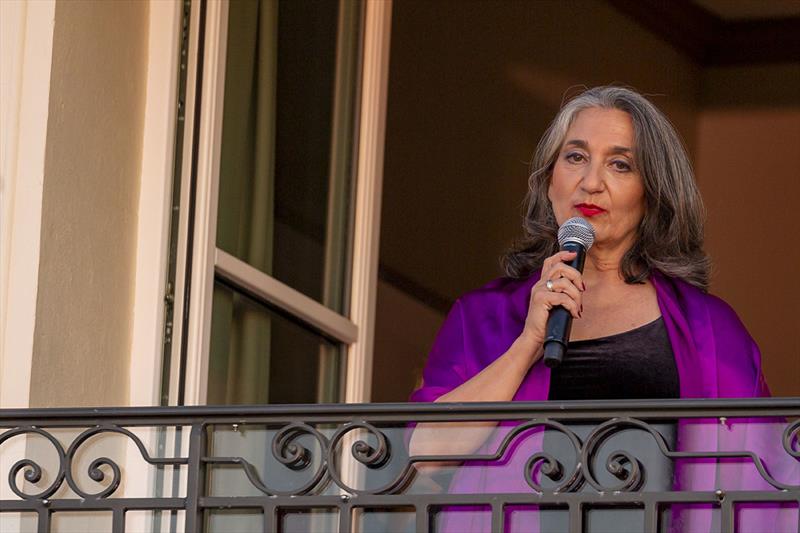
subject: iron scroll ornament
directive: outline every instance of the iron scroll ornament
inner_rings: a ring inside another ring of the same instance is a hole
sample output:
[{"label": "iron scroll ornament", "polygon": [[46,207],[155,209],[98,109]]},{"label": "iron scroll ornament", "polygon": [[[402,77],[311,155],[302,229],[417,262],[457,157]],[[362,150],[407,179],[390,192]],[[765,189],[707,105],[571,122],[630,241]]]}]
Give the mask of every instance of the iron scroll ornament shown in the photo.
[{"label": "iron scroll ornament", "polygon": [[[670,450],[663,436],[649,424],[641,420],[628,417],[622,417],[609,420],[595,427],[587,438],[581,454],[583,474],[587,482],[599,492],[614,491],[622,492],[638,490],[644,479],[644,469],[640,462],[628,452],[617,450],[611,453],[606,461],[606,468],[612,475],[623,481],[621,485],[609,487],[603,485],[596,479],[592,467],[592,461],[603,442],[619,430],[627,428],[638,428],[652,435],[661,453],[670,459],[750,459],[764,481],[779,490],[799,490],[800,486],[783,483],[775,479],[768,471],[762,458],[752,451],[700,452],[683,452]],[[782,440],[783,447],[790,456],[800,460],[800,450],[796,449],[800,444],[800,419],[784,429]],[[625,468],[626,464],[630,465],[630,471]]]},{"label": "iron scroll ornament", "polygon": [[33,426],[23,426],[6,431],[0,437],[0,446],[9,439],[16,436],[31,433],[40,435],[50,442],[57,451],[59,460],[58,471],[52,483],[38,494],[26,494],[17,486],[17,478],[19,471],[26,468],[23,475],[26,481],[36,484],[41,480],[43,471],[40,465],[31,459],[24,458],[16,462],[9,471],[8,480],[10,488],[18,497],[27,500],[44,500],[55,494],[63,482],[66,470],[66,454],[60,442],[48,432]]},{"label": "iron scroll ornament", "polygon": [[[317,442],[321,449],[321,457],[326,457],[326,452],[329,447],[328,439],[317,429],[307,424],[300,422],[289,424],[281,428],[272,439],[271,449],[273,457],[281,464],[293,471],[302,471],[309,467],[313,461],[311,451],[296,441],[303,435],[311,435]],[[268,496],[298,496],[322,491],[327,483],[326,475],[327,471],[325,461],[321,461],[310,480],[301,486],[291,490],[282,490],[270,487],[264,482],[256,467],[251,463],[242,457],[214,457],[209,456],[201,458],[204,464],[229,465],[235,465],[241,467],[250,483],[258,490]]]},{"label": "iron scroll ornament", "polygon": [[36,483],[40,482],[43,473],[40,465],[31,459],[23,459],[15,463],[10,469],[8,479],[11,490],[19,497],[28,500],[45,500],[57,492],[66,478],[68,486],[79,496],[84,499],[105,499],[117,490],[122,480],[122,470],[115,461],[107,457],[99,457],[90,462],[87,472],[89,478],[98,483],[102,482],[106,475],[100,467],[106,466],[112,470],[113,475],[111,483],[105,489],[93,494],[83,491],[78,485],[72,473],[75,456],[81,447],[89,438],[102,433],[115,433],[123,435],[131,439],[139,451],[144,461],[155,466],[179,466],[188,464],[188,457],[166,458],[152,458],[140,438],[129,430],[116,425],[100,425],[85,430],[73,440],[66,452],[60,442],[51,433],[34,426],[23,426],[9,430],[0,435],[0,445],[12,437],[24,434],[37,434],[48,440],[58,452],[59,464],[54,481],[44,490],[36,494],[26,494],[17,486],[17,476],[20,470],[27,467],[24,474],[26,481]]},{"label": "iron scroll ornament", "polygon": [[526,482],[535,491],[541,493],[551,490],[543,487],[533,476],[537,469],[543,474],[553,481],[562,482],[552,490],[557,493],[574,490],[582,484],[581,467],[578,459],[582,448],[580,440],[575,433],[561,423],[552,420],[536,419],[516,425],[506,434],[494,453],[484,454],[452,455],[428,455],[410,456],[404,467],[394,479],[384,485],[370,490],[358,489],[345,483],[338,472],[339,466],[336,452],[340,443],[346,434],[357,429],[366,430],[377,439],[378,447],[374,449],[362,440],[354,442],[351,449],[353,457],[369,468],[379,468],[388,462],[391,449],[389,442],[381,431],[373,425],[365,421],[349,423],[338,430],[331,440],[327,461],[331,479],[342,489],[353,494],[395,494],[405,489],[411,482],[416,471],[413,465],[434,462],[497,461],[502,459],[516,438],[528,430],[542,427],[554,429],[565,434],[572,445],[576,456],[576,465],[569,475],[565,475],[563,465],[551,455],[543,452],[534,453],[526,462],[524,475]]},{"label": "iron scroll ornament", "polygon": [[[365,439],[355,440],[349,451],[356,461],[370,469],[381,469],[392,457],[396,445],[374,424],[364,421],[349,422],[339,427],[329,439],[313,426],[300,422],[289,423],[281,428],[272,440],[272,454],[284,467],[302,472],[314,463],[311,451],[298,441],[301,436],[310,435],[317,441],[321,454],[309,482],[290,490],[275,490],[263,483],[256,468],[241,457],[202,457],[200,461],[210,464],[235,464],[243,468],[250,482],[262,492],[269,495],[299,495],[321,492],[331,480],[342,489],[352,494],[396,494],[408,486],[416,471],[414,465],[429,462],[499,461],[506,455],[513,442],[525,432],[538,427],[554,429],[567,436],[576,454],[576,467],[569,472],[553,457],[543,452],[532,454],[525,464],[525,481],[536,492],[574,492],[586,482],[599,492],[619,491],[628,492],[636,491],[645,475],[644,468],[631,453],[621,450],[613,451],[605,460],[605,468],[622,483],[615,486],[605,486],[596,479],[593,465],[603,443],[611,436],[622,429],[637,428],[649,433],[664,456],[672,460],[688,458],[735,458],[750,460],[763,479],[777,490],[797,492],[800,486],[781,482],[772,476],[761,458],[752,451],[712,452],[684,452],[671,450],[662,435],[648,423],[636,418],[617,417],[597,425],[583,443],[567,426],[550,419],[536,419],[522,422],[510,429],[492,454],[410,456],[396,477],[380,487],[367,489],[348,486],[340,474],[341,458],[339,451],[346,435],[360,429],[372,435],[371,445]],[[153,466],[185,466],[190,462],[188,457],[152,458],[141,440],[129,430],[114,424],[106,424],[88,428],[74,439],[66,451],[60,441],[45,429],[31,425],[18,426],[0,434],[0,446],[13,437],[26,434],[38,435],[48,441],[58,455],[58,468],[51,483],[37,493],[25,493],[18,482],[20,472],[28,483],[40,483],[44,473],[41,465],[29,457],[19,460],[9,469],[8,480],[11,491],[23,500],[46,500],[55,494],[66,479],[70,488],[83,499],[92,500],[107,498],[118,490],[123,474],[118,464],[108,457],[98,457],[89,464],[87,474],[92,481],[99,483],[107,479],[103,467],[112,470],[111,484],[94,494],[83,490],[77,485],[73,472],[76,454],[91,437],[105,433],[114,433],[126,436],[136,445],[144,461]],[[794,420],[783,429],[781,444],[788,456],[800,461],[800,420]],[[545,488],[535,477],[536,471],[559,484],[553,488]]]},{"label": "iron scroll ornament", "polygon": [[[598,492],[635,492],[643,485],[646,473],[642,462],[631,453],[624,450],[613,450],[605,460],[605,469],[623,483],[613,486],[605,486],[597,480],[592,467],[601,446],[607,439],[622,429],[637,428],[645,431],[652,436],[662,454],[671,460],[688,458],[731,459],[749,459],[765,481],[778,490],[798,491],[800,486],[780,482],[770,474],[762,458],[752,451],[701,452],[684,452],[671,450],[662,434],[645,421],[628,417],[618,417],[600,424],[594,428],[583,443],[577,435],[566,426],[553,420],[537,419],[517,425],[507,433],[494,453],[488,454],[411,456],[402,471],[391,481],[380,487],[369,490],[358,489],[345,484],[338,472],[337,449],[345,434],[357,429],[366,430],[377,438],[378,446],[374,449],[361,439],[352,444],[352,455],[361,463],[370,468],[379,468],[388,461],[391,448],[384,434],[372,424],[363,421],[348,424],[339,429],[332,438],[328,452],[327,463],[331,478],[339,487],[353,494],[393,494],[407,487],[414,475],[413,465],[431,462],[498,461],[502,459],[515,439],[526,431],[538,427],[544,427],[557,430],[568,437],[578,459],[574,470],[565,476],[562,464],[551,455],[544,452],[535,453],[526,462],[524,475],[527,483],[537,493],[551,492],[555,493],[578,491],[585,480]],[[784,428],[782,439],[783,448],[792,457],[800,460],[800,419]],[[534,479],[533,474],[538,465],[542,474],[550,479],[562,483],[551,489],[546,489]]]}]

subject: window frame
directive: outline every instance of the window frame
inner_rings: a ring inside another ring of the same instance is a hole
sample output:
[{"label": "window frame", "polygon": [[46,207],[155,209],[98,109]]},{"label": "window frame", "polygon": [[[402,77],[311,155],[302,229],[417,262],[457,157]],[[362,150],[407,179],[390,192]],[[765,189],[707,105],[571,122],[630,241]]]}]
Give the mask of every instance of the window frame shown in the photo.
[{"label": "window frame", "polygon": [[349,294],[350,308],[348,315],[340,314],[217,247],[216,236],[227,37],[228,0],[216,2],[195,2],[192,6],[186,102],[185,135],[193,135],[184,142],[181,182],[181,196],[173,336],[170,367],[177,370],[170,375],[169,404],[204,405],[207,398],[212,299],[215,278],[222,278],[346,346],[344,397],[346,403],[368,402],[370,398],[378,258],[391,14],[391,1],[366,0],[364,6],[362,62],[359,84],[359,120],[356,129],[357,148],[351,279]]}]

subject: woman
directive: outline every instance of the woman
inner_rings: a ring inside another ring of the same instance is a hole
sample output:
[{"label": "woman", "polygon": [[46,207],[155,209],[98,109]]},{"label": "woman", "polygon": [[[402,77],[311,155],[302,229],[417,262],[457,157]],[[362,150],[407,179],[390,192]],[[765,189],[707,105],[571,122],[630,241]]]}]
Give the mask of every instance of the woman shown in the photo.
[{"label": "woman", "polygon": [[[644,97],[626,88],[597,86],[569,101],[555,118],[537,147],[532,166],[522,244],[504,258],[507,276],[461,297],[448,315],[433,346],[423,376],[423,386],[412,394],[412,401],[456,402],[565,399],[631,398],[707,398],[768,396],[758,349],[730,306],[707,293],[710,263],[703,249],[703,208],[686,152],[669,121]],[[498,432],[492,423],[442,432],[442,423],[417,426],[410,443],[411,454],[463,455],[497,442]],[[569,349],[561,366],[552,372],[540,361],[548,311],[559,304],[574,316]],[[571,253],[558,251],[557,227],[573,216],[585,217],[595,229],[595,242],[588,252],[583,274],[565,264]],[[509,479],[463,468],[452,485],[468,490],[509,492]],[[715,464],[685,464],[680,490],[715,490]],[[684,423],[678,430],[678,446],[683,450],[701,450],[717,433],[717,427],[687,427]],[[710,517],[698,514],[683,521],[684,530],[708,531]],[[745,444],[740,434],[734,444]]]}]

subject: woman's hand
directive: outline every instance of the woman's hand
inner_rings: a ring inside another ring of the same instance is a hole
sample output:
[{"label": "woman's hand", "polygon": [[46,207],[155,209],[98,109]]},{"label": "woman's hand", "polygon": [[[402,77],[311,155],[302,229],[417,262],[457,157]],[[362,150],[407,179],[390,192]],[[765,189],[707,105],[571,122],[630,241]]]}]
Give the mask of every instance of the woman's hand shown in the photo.
[{"label": "woman's hand", "polygon": [[[575,258],[575,252],[561,251],[544,260],[540,280],[532,287],[530,296],[528,313],[522,335],[528,338],[539,347],[544,342],[546,325],[549,313],[552,308],[559,305],[569,310],[574,318],[580,318],[582,311],[582,293],[586,289],[580,272],[563,262]],[[552,282],[549,290],[547,286],[548,281]]]},{"label": "woman's hand", "polygon": [[[436,402],[503,402],[512,400],[532,365],[540,355],[549,311],[554,306],[561,305],[570,310],[574,317],[580,317],[582,293],[585,288],[581,274],[562,261],[574,259],[574,252],[562,251],[543,261],[542,278],[532,287],[528,313],[523,331],[507,351],[473,377],[437,399]],[[444,423],[426,422],[417,425],[410,441],[410,455],[466,455],[472,453],[482,445],[494,430],[495,422]],[[547,280],[552,280],[552,291],[547,288]]]}]

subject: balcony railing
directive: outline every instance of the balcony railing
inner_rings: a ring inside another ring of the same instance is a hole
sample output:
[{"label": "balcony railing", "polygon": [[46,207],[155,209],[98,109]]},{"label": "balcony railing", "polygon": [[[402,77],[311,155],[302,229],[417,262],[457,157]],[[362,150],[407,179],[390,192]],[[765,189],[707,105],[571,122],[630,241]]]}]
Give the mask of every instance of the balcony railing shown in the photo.
[{"label": "balcony railing", "polygon": [[[555,403],[309,405],[157,408],[35,409],[0,411],[0,452],[4,477],[0,517],[8,527],[49,532],[60,517],[88,517],[97,512],[108,519],[100,529],[115,531],[311,531],[459,531],[463,528],[487,531],[601,531],[610,522],[619,530],[745,531],[759,523],[762,531],[797,530],[800,488],[800,399],[744,399],[734,400],[604,401]],[[435,443],[437,452],[410,456],[408,444],[414,427]],[[464,444],[473,429],[483,437],[472,445]]]}]

